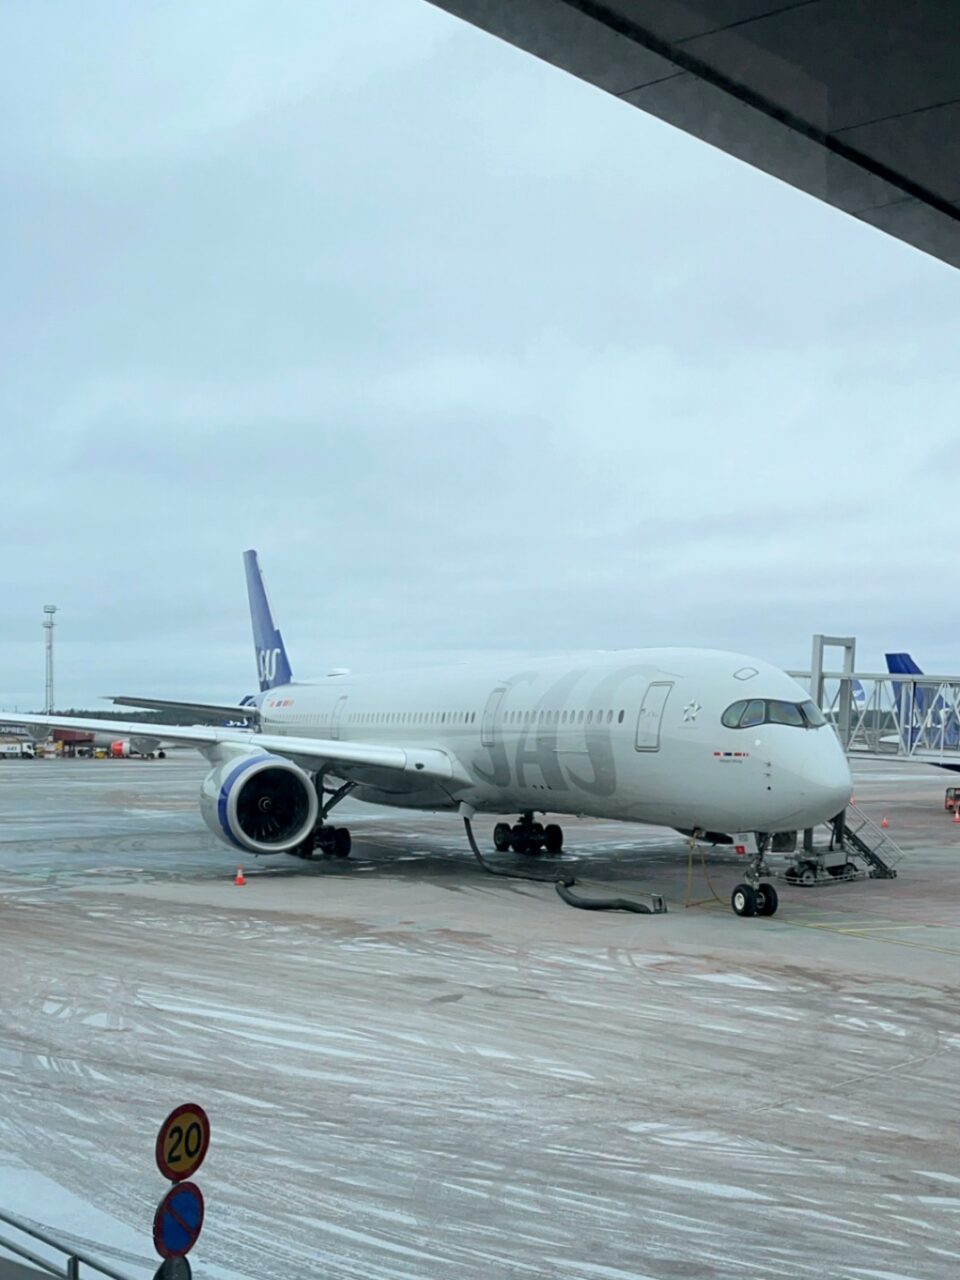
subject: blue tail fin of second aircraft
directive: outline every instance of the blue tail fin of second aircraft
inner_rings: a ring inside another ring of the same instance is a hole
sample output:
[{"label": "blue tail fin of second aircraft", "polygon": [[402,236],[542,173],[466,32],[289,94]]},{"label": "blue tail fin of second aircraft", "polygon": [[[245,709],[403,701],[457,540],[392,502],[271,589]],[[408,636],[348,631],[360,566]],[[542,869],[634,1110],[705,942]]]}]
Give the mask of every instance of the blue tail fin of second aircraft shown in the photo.
[{"label": "blue tail fin of second aircraft", "polygon": [[257,662],[260,690],[264,691],[292,682],[292,673],[281,634],[274,621],[256,550],[244,551],[244,564]]},{"label": "blue tail fin of second aircraft", "polygon": [[885,655],[888,670],[891,674],[904,675],[921,675],[922,671],[909,653],[889,653]]}]

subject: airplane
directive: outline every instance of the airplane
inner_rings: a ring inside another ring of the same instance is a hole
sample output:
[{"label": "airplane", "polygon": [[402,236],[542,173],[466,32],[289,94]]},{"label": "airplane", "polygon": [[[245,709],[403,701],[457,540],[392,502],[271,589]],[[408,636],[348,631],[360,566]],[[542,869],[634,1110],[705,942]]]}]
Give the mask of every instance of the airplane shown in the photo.
[{"label": "airplane", "polygon": [[[727,833],[798,831],[838,817],[851,799],[850,770],[835,732],[801,686],[779,669],[756,658],[722,651],[678,648],[639,649],[529,658],[517,663],[495,656],[467,663],[401,672],[354,674],[340,667],[310,684],[295,682],[282,636],[274,620],[257,554],[250,549],[244,559],[260,690],[244,708],[256,732],[215,725],[163,726],[164,738],[198,748],[212,766],[201,786],[200,811],[210,831],[232,848],[256,855],[287,853],[309,858],[316,849],[345,858],[351,850],[350,832],[327,822],[331,812],[349,793],[363,801],[406,809],[459,812],[473,847],[473,815],[498,815],[492,838],[498,851],[560,853],[565,838],[559,824],[537,822],[536,814],[585,816],[667,826],[689,834],[728,841]],[[779,902],[764,859],[769,838],[761,833],[730,903],[738,916],[773,915]],[[236,716],[236,703],[144,701],[140,704],[183,707],[212,716]],[[71,727],[128,735],[148,727],[103,720],[70,720]],[[17,715],[18,723],[58,724],[54,717]]]},{"label": "airplane", "polygon": [[[127,758],[133,755],[141,755],[145,758],[163,757],[165,753],[164,749],[168,744],[164,743],[158,738],[137,737],[120,739],[114,734],[99,733],[95,734],[83,733],[81,741],[74,744],[91,749],[103,748],[113,757]],[[24,724],[12,724],[6,726],[3,732],[3,737],[16,737],[24,741],[29,740],[29,745],[33,754],[35,734],[32,728]],[[72,727],[65,722],[61,727]]]},{"label": "airplane", "polygon": [[[956,706],[951,706],[942,695],[936,695],[930,685],[923,682],[924,673],[909,652],[885,653],[886,668],[891,675],[920,677],[919,682],[907,681],[894,681],[894,696],[901,725],[905,715],[911,722],[909,727],[900,731],[908,733],[911,747],[918,739],[922,730],[932,737],[940,747],[955,750],[960,746],[960,719]],[[937,766],[953,772],[960,772],[960,765],[931,761]]]}]

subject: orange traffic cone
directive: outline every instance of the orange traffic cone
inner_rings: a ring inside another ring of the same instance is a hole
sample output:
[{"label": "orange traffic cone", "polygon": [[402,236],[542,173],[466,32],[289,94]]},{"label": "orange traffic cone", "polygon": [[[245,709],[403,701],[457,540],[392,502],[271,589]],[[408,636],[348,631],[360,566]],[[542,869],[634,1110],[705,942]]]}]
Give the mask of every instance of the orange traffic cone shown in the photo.
[{"label": "orange traffic cone", "polygon": [[856,797],[855,795],[851,795],[849,804],[850,803],[852,805],[856,805]]},{"label": "orange traffic cone", "polygon": [[234,882],[236,886],[244,886],[246,883],[242,867],[238,867]]},{"label": "orange traffic cone", "polygon": [[954,808],[954,817],[953,819],[954,823],[960,825],[960,807]]},{"label": "orange traffic cone", "polygon": [[889,823],[888,819],[884,816],[881,823],[881,827],[885,829],[889,827]]}]

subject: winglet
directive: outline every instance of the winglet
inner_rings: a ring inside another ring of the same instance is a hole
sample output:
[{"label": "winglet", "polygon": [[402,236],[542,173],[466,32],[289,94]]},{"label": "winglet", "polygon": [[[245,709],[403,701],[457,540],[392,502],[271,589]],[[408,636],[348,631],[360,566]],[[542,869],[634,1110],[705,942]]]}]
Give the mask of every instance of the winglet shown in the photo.
[{"label": "winglet", "polygon": [[256,550],[246,550],[243,555],[260,687],[263,691],[292,682],[292,673],[281,635],[275,624]]}]

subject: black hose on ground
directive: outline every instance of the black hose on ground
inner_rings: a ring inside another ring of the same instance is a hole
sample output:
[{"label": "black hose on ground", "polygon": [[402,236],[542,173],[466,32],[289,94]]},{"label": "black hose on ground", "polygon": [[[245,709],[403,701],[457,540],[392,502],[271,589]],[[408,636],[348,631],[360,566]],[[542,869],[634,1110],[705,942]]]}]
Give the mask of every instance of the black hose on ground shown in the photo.
[{"label": "black hose on ground", "polygon": [[577,894],[571,893],[571,885],[575,883],[574,879],[567,880],[559,877],[555,882],[556,891],[561,898],[570,905],[581,909],[602,911],[619,910],[642,914],[656,914],[653,910],[644,904],[634,900],[623,898],[586,899]]},{"label": "black hose on ground", "polygon": [[552,883],[561,899],[569,905],[580,909],[604,911],[619,910],[642,914],[658,914],[667,912],[662,898],[654,896],[654,909],[634,900],[622,898],[587,899],[571,892],[571,886],[576,883],[574,877],[535,875],[495,866],[486,859],[480,850],[475,839],[470,818],[464,815],[463,819],[469,844],[474,855],[484,870],[493,875],[539,883]]}]

